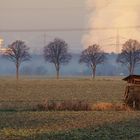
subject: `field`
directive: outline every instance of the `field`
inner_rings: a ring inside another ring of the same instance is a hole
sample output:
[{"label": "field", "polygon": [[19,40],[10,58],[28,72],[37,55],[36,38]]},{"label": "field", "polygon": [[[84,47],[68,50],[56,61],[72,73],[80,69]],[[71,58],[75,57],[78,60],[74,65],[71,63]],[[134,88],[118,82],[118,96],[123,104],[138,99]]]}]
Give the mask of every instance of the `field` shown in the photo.
[{"label": "field", "polygon": [[123,139],[140,140],[140,111],[80,111],[76,112],[72,111],[54,111],[50,112],[36,111],[32,111],[32,108],[36,106],[37,104],[42,103],[47,99],[52,100],[73,100],[77,99],[81,100],[85,100],[93,104],[101,102],[121,103],[126,83],[119,78],[110,78],[102,77],[95,80],[91,80],[87,78],[67,79],[56,80],[50,79],[29,79],[23,78],[18,82],[11,78],[1,78],[0,81],[0,140],[29,140],[49,140],[47,139],[54,140],[74,140],[83,139],[108,140],[117,139],[115,140]]}]

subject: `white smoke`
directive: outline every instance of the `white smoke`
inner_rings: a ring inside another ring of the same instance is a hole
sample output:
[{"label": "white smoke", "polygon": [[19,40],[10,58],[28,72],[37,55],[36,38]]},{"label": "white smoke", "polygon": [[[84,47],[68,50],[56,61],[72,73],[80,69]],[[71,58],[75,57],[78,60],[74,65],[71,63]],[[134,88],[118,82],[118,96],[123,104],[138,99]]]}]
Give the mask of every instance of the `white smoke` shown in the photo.
[{"label": "white smoke", "polygon": [[[140,0],[86,0],[86,4],[88,9],[89,15],[89,19],[87,27],[95,28],[98,27],[120,27],[133,26],[140,25],[140,18],[139,20],[140,14]],[[94,43],[96,43],[100,44],[105,51],[111,52],[116,50],[115,46],[116,40],[116,30],[92,30],[88,32],[90,33],[85,34],[82,41],[85,47],[86,47]],[[130,38],[139,40],[140,42],[140,30],[138,29],[122,29],[124,30],[119,30],[120,40],[120,44],[125,43],[123,42]]]}]

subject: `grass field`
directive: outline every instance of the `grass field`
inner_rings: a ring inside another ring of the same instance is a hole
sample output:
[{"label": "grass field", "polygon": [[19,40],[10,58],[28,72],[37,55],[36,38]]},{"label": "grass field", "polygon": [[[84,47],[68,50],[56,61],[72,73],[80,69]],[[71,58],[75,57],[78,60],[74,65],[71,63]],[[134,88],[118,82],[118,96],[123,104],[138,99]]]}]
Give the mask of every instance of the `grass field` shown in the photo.
[{"label": "grass field", "polygon": [[140,138],[140,111],[97,111],[81,112],[59,111],[51,112],[27,111],[29,106],[33,106],[44,101],[45,99],[56,100],[64,100],[75,99],[86,100],[94,104],[98,102],[103,102],[120,103],[124,92],[125,87],[125,83],[119,78],[97,78],[96,80],[82,79],[65,79],[61,80],[45,79],[23,79],[18,82],[11,78],[9,79],[1,78],[0,83],[0,140],[20,140],[25,139],[34,140],[83,140],[87,139],[104,140],[111,140],[113,139],[118,140],[122,139],[139,140]]},{"label": "grass field", "polygon": [[125,87],[125,83],[119,79],[116,78],[115,80],[111,78],[105,79],[107,78],[99,78],[96,80],[82,79],[78,79],[70,80],[72,79],[54,80],[45,80],[37,79],[31,80],[25,79],[18,82],[12,79],[9,80],[5,79],[0,79],[0,100],[7,101],[32,101],[30,102],[37,101],[42,101],[46,99],[46,98],[50,99],[59,100],[76,99],[87,100],[91,102],[99,102],[103,101],[116,102],[120,102],[120,98],[121,99],[124,92]]}]

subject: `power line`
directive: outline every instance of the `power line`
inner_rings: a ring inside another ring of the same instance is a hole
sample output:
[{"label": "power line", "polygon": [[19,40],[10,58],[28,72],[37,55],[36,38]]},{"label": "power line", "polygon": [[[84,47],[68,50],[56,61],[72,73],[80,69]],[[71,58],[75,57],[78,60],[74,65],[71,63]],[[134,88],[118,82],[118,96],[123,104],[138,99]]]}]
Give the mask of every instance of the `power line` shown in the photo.
[{"label": "power line", "polygon": [[119,30],[117,29],[121,30],[132,29],[140,28],[140,25],[136,25],[138,26],[123,26],[109,27],[100,27],[86,28],[50,28],[46,29],[48,28],[34,29],[0,29],[0,32],[82,32],[96,30]]},{"label": "power line", "polygon": [[[39,33],[43,33],[43,43],[45,47],[46,43],[46,37],[48,36],[52,38],[52,37],[54,38],[56,37],[52,36],[47,35],[49,31],[50,32],[83,32],[96,31],[111,30],[115,30],[116,32],[116,40],[115,44],[111,44],[108,46],[113,45],[117,46],[116,47],[116,52],[119,53],[120,49],[121,42],[120,42],[122,38],[124,39],[124,37],[122,37],[120,36],[120,32],[119,32],[120,30],[135,29],[139,29],[140,27],[140,25],[135,25],[137,26],[124,26],[108,27],[101,27],[85,28],[52,28],[52,29],[50,28],[46,29],[48,28],[36,29],[0,29],[0,33],[14,33],[12,32],[17,33],[32,33],[32,32],[36,33],[34,32]],[[108,39],[112,39],[115,37],[112,37]]]},{"label": "power line", "polygon": [[39,9],[61,9],[74,8],[74,9],[77,8],[84,8],[84,5],[83,7],[81,6],[75,6],[71,7],[67,6],[65,7],[31,7],[23,8],[25,7],[21,8],[23,7],[19,8],[17,7],[13,8],[15,7],[11,8],[1,8],[0,10],[8,10],[6,9],[17,10],[15,9],[21,10],[34,9],[34,10]]}]

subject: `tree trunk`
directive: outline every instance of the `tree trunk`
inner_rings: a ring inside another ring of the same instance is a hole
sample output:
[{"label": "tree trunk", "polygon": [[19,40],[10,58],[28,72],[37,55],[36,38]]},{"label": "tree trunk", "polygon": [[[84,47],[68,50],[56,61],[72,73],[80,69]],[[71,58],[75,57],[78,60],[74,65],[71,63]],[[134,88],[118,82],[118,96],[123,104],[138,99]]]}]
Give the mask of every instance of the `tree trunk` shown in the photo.
[{"label": "tree trunk", "polygon": [[59,65],[56,65],[56,78],[59,79],[60,77],[60,73],[59,75],[60,69]]},{"label": "tree trunk", "polygon": [[132,75],[134,74],[135,64],[135,62],[130,62],[129,69],[129,74]]},{"label": "tree trunk", "polygon": [[59,79],[59,68],[57,71],[57,79]]},{"label": "tree trunk", "polygon": [[135,65],[134,67],[133,65],[131,72],[132,76],[134,73]]},{"label": "tree trunk", "polygon": [[92,79],[95,79],[96,73],[96,67],[93,67],[92,70]]},{"label": "tree trunk", "polygon": [[129,70],[129,74],[132,75],[134,74],[134,67],[132,66],[130,66]]},{"label": "tree trunk", "polygon": [[16,64],[16,79],[19,80],[19,64]]},{"label": "tree trunk", "polygon": [[131,75],[135,74],[134,73],[134,70],[132,68]]}]

